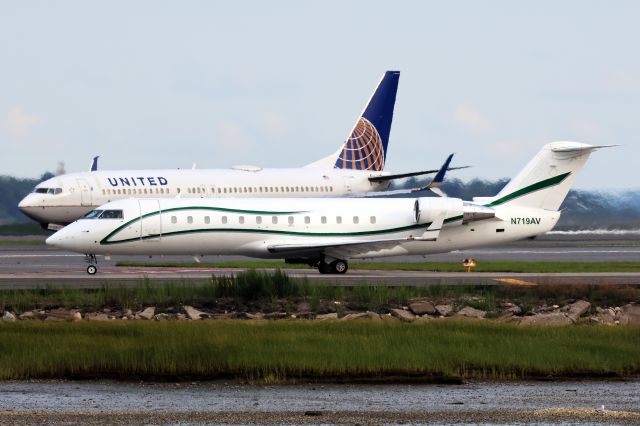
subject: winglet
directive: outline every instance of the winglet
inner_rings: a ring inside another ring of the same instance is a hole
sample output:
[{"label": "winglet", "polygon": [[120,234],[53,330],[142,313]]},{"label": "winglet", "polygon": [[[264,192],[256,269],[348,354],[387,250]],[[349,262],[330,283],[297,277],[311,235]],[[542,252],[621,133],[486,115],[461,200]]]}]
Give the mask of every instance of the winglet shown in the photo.
[{"label": "winglet", "polygon": [[99,156],[94,156],[92,162],[90,169],[90,171],[97,171],[98,169],[98,162]]},{"label": "winglet", "polygon": [[449,166],[454,154],[452,152],[447,158],[445,162],[435,176],[431,182],[428,186],[428,188],[437,188],[441,186],[443,182],[446,173],[449,168]]}]

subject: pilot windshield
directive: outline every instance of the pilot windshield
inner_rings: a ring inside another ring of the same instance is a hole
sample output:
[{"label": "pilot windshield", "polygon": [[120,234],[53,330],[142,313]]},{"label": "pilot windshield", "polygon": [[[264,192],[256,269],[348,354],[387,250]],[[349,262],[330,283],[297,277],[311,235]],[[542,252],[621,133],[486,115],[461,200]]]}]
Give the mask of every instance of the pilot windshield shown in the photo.
[{"label": "pilot windshield", "polygon": [[35,187],[33,191],[34,193],[45,194],[56,195],[62,193],[62,188],[53,188],[39,187]]},{"label": "pilot windshield", "polygon": [[89,212],[82,218],[87,219],[93,219],[98,217],[103,211],[104,210],[93,210]]},{"label": "pilot windshield", "polygon": [[123,217],[123,211],[121,210],[104,210],[100,216],[99,215],[99,219],[122,219]]}]

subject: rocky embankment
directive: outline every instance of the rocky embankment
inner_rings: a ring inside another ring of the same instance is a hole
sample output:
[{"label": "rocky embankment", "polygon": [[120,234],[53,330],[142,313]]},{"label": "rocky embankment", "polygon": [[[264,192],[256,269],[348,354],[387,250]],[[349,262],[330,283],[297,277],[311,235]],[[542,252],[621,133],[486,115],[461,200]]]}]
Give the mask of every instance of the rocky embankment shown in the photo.
[{"label": "rocky embankment", "polygon": [[3,322],[38,320],[50,322],[69,321],[118,321],[217,320],[225,319],[262,320],[300,319],[321,321],[332,320],[338,321],[387,319],[405,322],[430,321],[449,319],[468,320],[490,320],[528,326],[562,326],[580,323],[610,325],[640,324],[640,304],[632,303],[623,306],[609,307],[593,306],[589,301],[579,300],[563,305],[544,305],[527,310],[515,303],[509,301],[501,302],[495,310],[487,311],[469,306],[479,301],[472,298],[464,300],[457,300],[446,303],[439,303],[424,299],[413,300],[406,306],[393,306],[387,307],[378,312],[353,310],[338,301],[325,304],[318,310],[312,311],[308,303],[304,302],[293,305],[288,301],[281,301],[280,306],[271,304],[271,309],[213,309],[197,308],[188,305],[166,308],[160,310],[153,306],[134,311],[130,309],[122,310],[107,307],[97,312],[84,312],[79,309],[66,309],[62,308],[29,310],[22,312],[3,311],[1,318]]}]

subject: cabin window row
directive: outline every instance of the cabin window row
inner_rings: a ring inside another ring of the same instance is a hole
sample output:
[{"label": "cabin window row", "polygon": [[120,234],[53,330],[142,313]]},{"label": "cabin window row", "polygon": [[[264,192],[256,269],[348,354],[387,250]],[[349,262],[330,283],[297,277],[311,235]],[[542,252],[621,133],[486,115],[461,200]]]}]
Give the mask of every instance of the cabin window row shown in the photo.
[{"label": "cabin window row", "polygon": [[[236,187],[210,188],[211,193],[224,194],[249,193],[288,193],[307,192],[326,193],[335,191],[333,186],[275,186],[261,187]],[[171,194],[170,188],[123,188],[121,189],[102,189],[102,195],[132,195],[155,194]],[[187,188],[187,194],[199,194],[206,195],[206,189],[201,187]],[[177,187],[176,193],[181,193],[181,189]]]},{"label": "cabin window row", "polygon": [[[290,225],[294,225],[297,219],[293,216],[288,216],[285,221]],[[271,216],[271,224],[278,224],[281,216]],[[263,223],[263,216],[255,216],[255,223],[259,225]],[[226,216],[221,216],[220,221],[223,225],[229,223],[229,218]],[[245,216],[237,216],[237,222],[240,224],[245,224]],[[204,224],[211,224],[211,216],[204,216],[203,220]],[[311,216],[304,216],[304,224],[311,224]],[[327,216],[320,216],[320,224],[327,224]],[[335,224],[342,224],[342,216],[335,216]],[[360,220],[359,216],[353,216],[352,219],[353,224],[359,224]],[[187,216],[186,220],[188,224],[193,224],[194,220],[193,216]],[[369,223],[374,224],[376,223],[376,216],[369,216]],[[171,216],[171,224],[177,224],[178,220],[177,216]]]}]

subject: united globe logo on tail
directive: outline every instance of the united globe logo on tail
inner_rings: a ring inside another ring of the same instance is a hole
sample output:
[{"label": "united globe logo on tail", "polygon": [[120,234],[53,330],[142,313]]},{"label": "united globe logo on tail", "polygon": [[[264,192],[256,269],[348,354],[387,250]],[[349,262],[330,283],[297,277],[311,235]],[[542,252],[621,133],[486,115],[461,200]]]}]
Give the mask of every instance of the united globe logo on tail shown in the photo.
[{"label": "united globe logo on tail", "polygon": [[371,122],[363,117],[361,117],[356,125],[338,157],[335,168],[348,169],[382,171],[384,168],[384,149],[381,138],[377,130]]},{"label": "united globe logo on tail", "polygon": [[399,71],[387,71],[383,76],[375,91],[370,99],[343,146],[337,153],[337,157],[333,168],[349,170],[383,171],[385,163],[399,78]]}]

